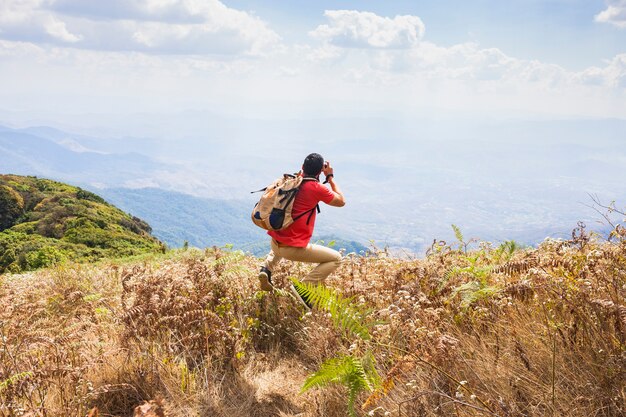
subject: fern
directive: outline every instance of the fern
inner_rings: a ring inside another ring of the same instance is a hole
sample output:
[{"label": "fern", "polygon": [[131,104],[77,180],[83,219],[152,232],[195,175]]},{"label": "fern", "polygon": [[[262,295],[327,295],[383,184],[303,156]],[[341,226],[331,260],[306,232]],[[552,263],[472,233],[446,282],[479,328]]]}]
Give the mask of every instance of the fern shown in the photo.
[{"label": "fern", "polygon": [[[354,405],[359,393],[365,390],[374,391],[380,384],[380,379],[375,368],[375,358],[369,351],[360,358],[350,355],[338,356],[325,361],[318,371],[308,377],[301,390],[303,392],[313,387],[324,387],[332,383],[336,383],[346,386],[348,393],[348,411],[351,416],[356,416]],[[355,304],[353,299],[342,296],[339,292],[323,286],[306,284],[292,278],[293,285],[309,302],[315,308],[329,312],[334,326],[343,331],[346,336],[353,335],[366,341],[371,339],[370,328],[377,323],[367,319],[371,312]]]},{"label": "fern", "polygon": [[366,320],[371,312],[370,310],[365,310],[355,305],[353,298],[346,298],[336,291],[320,285],[313,285],[301,282],[292,278],[292,281],[298,292],[304,295],[313,307],[330,313],[333,324],[346,333],[355,335],[364,340],[368,340],[371,338],[369,329],[377,323]]},{"label": "fern", "polygon": [[495,286],[490,286],[483,282],[477,281],[472,281],[459,286],[454,289],[450,297],[451,300],[459,293],[461,297],[461,306],[463,309],[467,309],[473,304],[483,299],[485,299],[501,291],[501,289]]},{"label": "fern", "polygon": [[464,237],[459,227],[453,224],[451,225],[454,232],[455,236],[461,246],[462,245],[464,244]]},{"label": "fern", "polygon": [[465,241],[465,239],[459,227],[454,224],[451,225],[451,226],[454,232],[456,238],[458,242],[458,249],[460,253],[461,251],[465,254],[467,254],[468,248],[472,243],[476,242],[476,239],[472,238],[471,238],[467,241]]},{"label": "fern", "polygon": [[380,383],[380,378],[374,367],[374,357],[368,352],[363,358],[359,358],[349,355],[343,355],[332,358],[324,362],[318,371],[308,377],[303,386],[300,392],[304,392],[314,387],[325,387],[333,383],[337,383],[345,386],[348,391],[348,411],[351,416],[357,416],[354,407],[356,399],[361,392],[367,390],[370,392],[377,388]]},{"label": "fern", "polygon": [[502,243],[494,252],[496,260],[500,260],[503,256],[505,261],[505,262],[510,260],[516,250],[520,248],[519,244],[513,240],[509,240]]},{"label": "fern", "polygon": [[445,273],[443,278],[437,288],[435,293],[437,294],[441,293],[448,283],[450,279],[464,272],[467,272],[467,268],[455,267],[445,272]]},{"label": "fern", "polygon": [[457,266],[449,270],[445,273],[443,278],[436,291],[436,294],[440,293],[447,285],[450,279],[462,274],[468,274],[479,281],[484,282],[487,276],[493,269],[491,265],[483,266],[478,266],[478,260],[484,252],[480,251],[473,256],[465,256],[464,259],[469,262],[469,266],[463,267],[459,267]]}]

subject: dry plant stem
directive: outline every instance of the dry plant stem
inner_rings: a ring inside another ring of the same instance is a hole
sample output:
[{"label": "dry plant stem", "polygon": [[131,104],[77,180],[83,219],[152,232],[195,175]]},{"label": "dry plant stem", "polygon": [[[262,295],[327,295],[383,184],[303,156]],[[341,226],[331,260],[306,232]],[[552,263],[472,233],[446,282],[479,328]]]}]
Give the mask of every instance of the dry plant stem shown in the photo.
[{"label": "dry plant stem", "polygon": [[621,215],[626,215],[626,212],[622,212],[622,211],[615,208],[614,204],[606,205],[602,204],[597,194],[588,194],[592,201],[603,209],[610,210]]},{"label": "dry plant stem", "polygon": [[405,354],[409,355],[418,361],[429,366],[460,386],[463,390],[467,391],[470,395],[474,395],[475,399],[486,409],[482,410],[492,415],[499,417],[501,417],[496,413],[478,396],[474,392],[448,373],[436,365],[429,362],[418,356],[413,353],[401,348],[387,344],[385,344],[378,342],[372,342],[377,346],[389,348]]},{"label": "dry plant stem", "polygon": [[551,383],[552,393],[552,413],[554,416],[555,408],[555,377],[556,345],[556,339],[553,334],[552,339],[552,346],[552,373],[551,377],[552,377]]},{"label": "dry plant stem", "polygon": [[[416,400],[423,396],[428,395],[435,395],[443,397],[448,399],[456,405],[460,405],[464,406],[486,413],[496,416],[498,415],[489,410],[474,405],[469,403],[458,400],[444,393],[436,391],[428,390],[424,390],[419,392],[413,397],[409,399],[402,401],[398,403],[398,415],[401,416],[401,409],[402,405]],[[458,410],[457,413],[458,416]]]},{"label": "dry plant stem", "polygon": [[[598,196],[594,194],[588,194],[591,199],[592,199],[593,203],[592,205],[585,205],[592,209],[602,216],[609,226],[616,230],[617,225],[615,225],[609,215],[611,213],[616,213],[621,215],[626,216],[626,212],[622,212],[622,211],[615,208],[613,203],[608,205],[602,204]],[[605,210],[603,211],[599,210],[596,205]],[[611,236],[609,236],[608,240],[611,241]]]}]

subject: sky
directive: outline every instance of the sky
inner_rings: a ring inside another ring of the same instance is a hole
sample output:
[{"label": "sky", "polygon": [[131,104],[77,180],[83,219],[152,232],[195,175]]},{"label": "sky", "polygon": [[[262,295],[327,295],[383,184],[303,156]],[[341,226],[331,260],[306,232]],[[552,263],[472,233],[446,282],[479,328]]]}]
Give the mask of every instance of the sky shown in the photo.
[{"label": "sky", "polygon": [[[396,245],[421,246],[454,223],[466,230],[498,239],[513,238],[534,241],[549,233],[568,233],[578,220],[592,220],[597,213],[587,208],[588,194],[597,194],[603,201],[622,200],[626,190],[622,177],[626,151],[623,145],[626,122],[626,0],[390,0],[382,1],[272,0],[0,0],[0,127],[51,126],[64,132],[48,134],[79,157],[84,150],[106,153],[129,163],[125,172],[73,172],[68,161],[66,172],[46,171],[45,160],[27,161],[43,169],[38,174],[96,187],[155,187],[215,198],[251,198],[246,191],[263,187],[278,173],[297,170],[304,154],[319,152],[333,161],[351,204],[328,218],[327,228],[362,238],[383,237]],[[147,170],[141,162],[148,156],[155,163]],[[5,161],[12,161],[13,149],[6,148]]]},{"label": "sky", "polygon": [[0,0],[0,118],[17,123],[23,114],[43,120],[61,120],[68,115],[103,114],[168,113],[199,110],[233,117],[271,119],[344,117],[530,119],[528,120],[626,118],[626,0],[572,0],[382,1],[116,0]]}]

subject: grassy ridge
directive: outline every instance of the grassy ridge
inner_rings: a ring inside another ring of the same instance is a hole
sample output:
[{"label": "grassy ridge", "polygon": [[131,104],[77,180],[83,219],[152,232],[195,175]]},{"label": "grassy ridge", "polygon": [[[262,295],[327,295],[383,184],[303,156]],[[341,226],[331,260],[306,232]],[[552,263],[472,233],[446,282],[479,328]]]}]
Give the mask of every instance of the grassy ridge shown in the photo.
[{"label": "grassy ridge", "polygon": [[[436,244],[424,259],[399,260],[381,251],[368,257],[349,256],[327,284],[351,298],[355,307],[372,309],[371,319],[377,321],[367,341],[353,339],[333,326],[333,320],[321,311],[303,315],[298,304],[284,292],[259,292],[256,277],[259,260],[237,251],[217,250],[174,252],[127,263],[57,267],[21,276],[1,276],[0,303],[9,307],[0,312],[0,414],[17,415],[21,409],[53,415],[83,415],[96,406],[102,415],[128,416],[141,401],[163,397],[167,416],[346,416],[346,391],[341,385],[299,393],[303,382],[327,358],[338,355],[371,354],[382,382],[374,394],[359,394],[360,415],[423,416],[624,416],[626,363],[624,357],[626,346],[626,236],[613,243],[597,242],[581,230],[569,241],[547,240],[537,248],[520,249],[510,242],[497,247],[482,242],[469,251],[461,241],[458,245]],[[309,266],[283,262],[272,276],[278,288],[286,288],[290,277],[303,277]]]},{"label": "grassy ridge", "polygon": [[150,234],[151,230],[148,224],[137,218],[129,215],[109,204],[96,194],[65,184],[45,179],[12,175],[0,175],[0,273],[7,271],[16,272],[31,270],[67,260],[78,261],[92,261],[98,259],[132,255],[163,250],[163,245]]}]

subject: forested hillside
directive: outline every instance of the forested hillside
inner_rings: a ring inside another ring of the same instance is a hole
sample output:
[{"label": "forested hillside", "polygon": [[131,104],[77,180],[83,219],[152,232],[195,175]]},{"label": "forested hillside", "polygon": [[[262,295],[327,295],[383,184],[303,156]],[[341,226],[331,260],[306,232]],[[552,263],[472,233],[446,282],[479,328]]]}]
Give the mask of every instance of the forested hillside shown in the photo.
[{"label": "forested hillside", "polygon": [[18,272],[43,267],[67,260],[80,261],[93,261],[99,259],[133,255],[164,250],[164,245],[151,235],[151,228],[147,223],[116,208],[94,193],[62,183],[45,179],[12,175],[0,175],[0,273],[5,271]]}]

